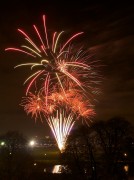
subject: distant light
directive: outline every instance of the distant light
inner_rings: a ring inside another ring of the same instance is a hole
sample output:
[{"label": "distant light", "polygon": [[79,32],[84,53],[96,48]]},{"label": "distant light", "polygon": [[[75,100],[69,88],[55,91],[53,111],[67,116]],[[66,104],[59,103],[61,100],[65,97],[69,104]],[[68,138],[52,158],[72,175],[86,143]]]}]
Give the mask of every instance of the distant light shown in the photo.
[{"label": "distant light", "polygon": [[9,154],[11,155],[13,153],[10,152]]},{"label": "distant light", "polygon": [[49,136],[45,136],[46,139],[49,139]]},{"label": "distant light", "polygon": [[35,141],[33,140],[32,139],[29,143],[29,144],[32,148],[35,144]]},{"label": "distant light", "polygon": [[44,172],[46,172],[46,168],[45,167]]},{"label": "distant light", "polygon": [[47,155],[46,153],[45,156]]},{"label": "distant light", "polygon": [[129,168],[129,166],[127,165],[124,166],[124,171],[127,172],[128,172]]},{"label": "distant light", "polygon": [[38,165],[36,164],[38,163],[34,163],[34,166]]},{"label": "distant light", "polygon": [[125,158],[127,155],[127,153],[124,153]]},{"label": "distant light", "polygon": [[5,144],[5,142],[3,140],[1,143],[1,146],[4,146]]},{"label": "distant light", "polygon": [[57,173],[55,174],[61,173],[61,169],[62,165],[55,165],[53,168],[52,173],[54,174]]}]

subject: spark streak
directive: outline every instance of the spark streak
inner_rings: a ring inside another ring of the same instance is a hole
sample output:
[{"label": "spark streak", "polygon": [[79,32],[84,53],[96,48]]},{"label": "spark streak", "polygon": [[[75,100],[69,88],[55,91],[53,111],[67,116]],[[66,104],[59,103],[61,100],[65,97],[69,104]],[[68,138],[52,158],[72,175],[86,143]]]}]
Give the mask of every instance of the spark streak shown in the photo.
[{"label": "spark streak", "polygon": [[64,151],[67,139],[71,130],[74,125],[75,121],[73,119],[73,115],[71,113],[68,115],[65,114],[67,113],[63,110],[59,110],[58,112],[58,109],[55,117],[54,115],[49,117],[48,120],[47,120],[50,127],[54,135],[57,142],[59,148],[62,153]]}]

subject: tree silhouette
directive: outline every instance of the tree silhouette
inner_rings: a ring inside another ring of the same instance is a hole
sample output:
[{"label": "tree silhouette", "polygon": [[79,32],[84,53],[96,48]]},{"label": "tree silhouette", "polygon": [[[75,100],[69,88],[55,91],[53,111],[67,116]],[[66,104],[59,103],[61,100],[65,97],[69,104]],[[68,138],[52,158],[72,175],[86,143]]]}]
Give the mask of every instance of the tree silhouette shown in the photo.
[{"label": "tree silhouette", "polygon": [[28,175],[30,167],[32,166],[32,158],[29,153],[26,144],[27,146],[27,141],[22,134],[16,131],[10,131],[5,134],[0,136],[1,143],[2,142],[4,142],[4,145],[0,147],[0,179],[13,179],[16,177],[20,177],[20,179],[23,173],[23,179],[25,175]]},{"label": "tree silhouette", "polygon": [[[122,179],[127,177],[128,173],[123,168],[127,162],[130,166],[130,161],[129,157],[131,157],[131,161],[134,162],[132,150],[133,150],[132,146],[133,138],[133,127],[128,121],[121,117],[115,117],[105,121],[96,121],[91,127],[87,127],[83,126],[72,132],[71,136],[69,137],[65,154],[67,158],[68,163],[72,171],[77,171],[83,178],[87,179],[101,179],[105,180],[106,179]],[[69,163],[70,160],[71,166]]]}]

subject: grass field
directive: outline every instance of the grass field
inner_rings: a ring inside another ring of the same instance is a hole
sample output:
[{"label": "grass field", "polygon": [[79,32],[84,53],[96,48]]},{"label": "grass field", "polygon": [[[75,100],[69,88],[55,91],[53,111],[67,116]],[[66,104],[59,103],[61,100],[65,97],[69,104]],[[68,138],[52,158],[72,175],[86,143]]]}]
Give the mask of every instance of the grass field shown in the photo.
[{"label": "grass field", "polygon": [[31,154],[36,162],[39,162],[45,164],[49,164],[53,165],[61,163],[60,162],[60,151],[58,149],[54,148],[50,148],[38,147],[33,147],[35,148],[31,149]]},{"label": "grass field", "polygon": [[39,147],[35,147],[30,150],[30,153],[34,159],[33,167],[35,172],[41,172],[39,173],[46,172],[53,172],[53,169],[55,165],[59,165],[62,164],[60,158],[61,153],[60,152],[57,148],[49,148]]}]

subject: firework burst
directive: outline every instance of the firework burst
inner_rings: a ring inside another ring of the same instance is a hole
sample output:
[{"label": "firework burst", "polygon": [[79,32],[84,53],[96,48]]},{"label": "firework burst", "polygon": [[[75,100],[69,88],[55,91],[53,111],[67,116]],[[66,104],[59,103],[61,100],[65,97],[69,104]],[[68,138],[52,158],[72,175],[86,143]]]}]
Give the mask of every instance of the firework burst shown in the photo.
[{"label": "firework burst", "polygon": [[[26,44],[21,46],[21,48],[12,47],[4,49],[7,51],[17,51],[27,55],[31,59],[30,62],[25,63],[15,66],[15,68],[24,66],[29,66],[32,73],[30,75],[25,81],[24,84],[27,84],[26,95],[23,99],[21,104],[24,108],[27,114],[29,114],[37,120],[38,117],[43,123],[44,118],[47,121],[54,135],[57,142],[59,148],[62,152],[65,148],[65,144],[68,136],[76,120],[82,118],[88,125],[87,120],[95,114],[94,109],[93,102],[95,93],[98,93],[97,85],[100,83],[100,78],[95,70],[97,61],[91,61],[91,56],[89,51],[84,51],[82,47],[76,48],[72,43],[74,39],[83,34],[83,32],[79,32],[73,35],[68,39],[64,43],[60,40],[63,33],[63,31],[59,33],[55,32],[53,34],[52,39],[50,39],[47,33],[46,22],[46,18],[43,14],[44,35],[41,34],[36,25],[33,25],[34,30],[37,37],[39,41],[39,44],[35,43],[29,35],[25,31],[18,29],[25,39]],[[95,80],[98,78],[99,80]]]},{"label": "firework burst", "polygon": [[45,119],[49,125],[53,133],[60,151],[62,152],[64,151],[66,142],[70,132],[72,128],[77,120],[81,119],[88,124],[89,118],[90,117],[91,117],[95,114],[94,110],[90,104],[88,100],[83,100],[79,93],[70,89],[69,91],[65,92],[65,94],[61,91],[60,93],[56,92],[54,92],[49,96],[48,97],[48,101],[47,106],[45,102],[46,97],[42,95],[44,94],[42,93],[37,95],[30,93],[29,92],[28,96],[24,97],[21,104],[24,108],[27,114],[31,114],[31,116],[35,118],[36,121],[38,117],[43,123],[43,119]]},{"label": "firework burst", "polygon": [[47,96],[50,90],[50,86],[54,86],[58,89],[61,88],[63,92],[65,92],[64,87],[66,83],[71,83],[76,84],[79,89],[85,93],[87,93],[87,89],[91,89],[90,90],[91,95],[94,91],[92,84],[100,82],[95,80],[97,73],[94,72],[94,64],[90,60],[91,55],[89,55],[88,51],[83,51],[82,48],[77,49],[69,44],[75,39],[75,38],[84,33],[82,32],[77,33],[72,36],[64,43],[60,43],[60,39],[63,32],[58,33],[54,31],[52,39],[50,42],[48,38],[46,26],[46,19],[43,15],[43,20],[45,36],[45,41],[42,37],[38,29],[34,24],[33,27],[38,38],[41,44],[37,45],[27,33],[20,29],[17,30],[24,36],[27,43],[26,45],[22,45],[21,48],[15,48],[13,47],[4,49],[7,51],[11,50],[14,51],[18,51],[22,53],[26,54],[32,58],[31,62],[26,63],[15,66],[15,68],[23,66],[30,66],[31,68],[32,74],[25,80],[24,84],[28,83],[26,91],[26,96],[32,87],[34,87],[34,83],[41,81],[39,85],[38,89],[41,89],[43,85],[45,89],[45,93]]}]

